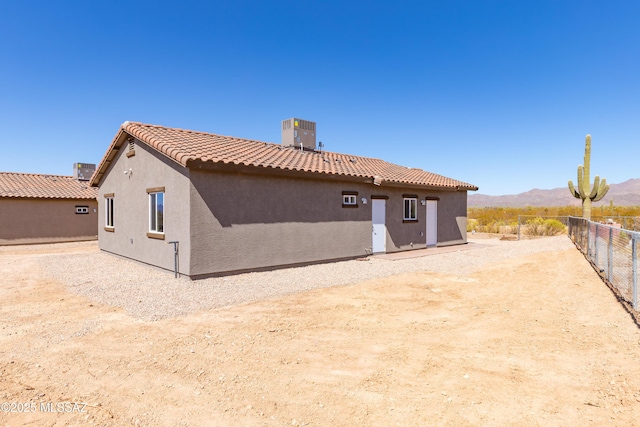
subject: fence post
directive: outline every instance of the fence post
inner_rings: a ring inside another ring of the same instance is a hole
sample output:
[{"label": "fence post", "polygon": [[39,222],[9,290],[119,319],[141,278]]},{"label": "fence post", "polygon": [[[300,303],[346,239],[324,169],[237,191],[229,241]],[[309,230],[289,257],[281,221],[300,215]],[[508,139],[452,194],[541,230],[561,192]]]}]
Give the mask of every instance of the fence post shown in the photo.
[{"label": "fence post", "polygon": [[[597,223],[594,227],[594,231],[595,230],[596,232],[595,236],[594,233],[591,233],[591,222],[589,222],[589,228],[590,236],[590,240],[593,239],[594,243],[594,245],[597,244],[598,235],[597,234],[597,230],[596,230],[595,229],[597,226]],[[591,246],[590,242],[589,244],[590,252],[590,256],[593,260],[594,253],[594,250],[595,246]]]},{"label": "fence post", "polygon": [[613,227],[609,227],[609,244],[608,265],[608,279],[609,283],[612,283],[613,267]]},{"label": "fence post", "polygon": [[517,239],[519,242],[520,238],[520,224],[521,218],[519,214],[518,216],[518,234]]},{"label": "fence post", "polygon": [[583,219],[583,223],[586,229],[586,240],[584,248],[585,248],[585,252],[590,258],[591,256],[590,241],[591,237],[590,226],[591,224],[589,220]]},{"label": "fence post", "polygon": [[632,236],[632,279],[633,289],[632,287],[633,293],[633,308],[638,311],[638,284],[637,278],[638,274],[637,269],[637,235],[634,233]]},{"label": "fence post", "polygon": [[[596,265],[597,268],[598,266],[598,236],[599,232],[598,231],[598,224],[596,224],[596,237],[594,240],[594,246],[596,247],[595,252],[595,256],[593,257],[595,261]],[[591,224],[589,222],[589,228],[591,228]]]}]

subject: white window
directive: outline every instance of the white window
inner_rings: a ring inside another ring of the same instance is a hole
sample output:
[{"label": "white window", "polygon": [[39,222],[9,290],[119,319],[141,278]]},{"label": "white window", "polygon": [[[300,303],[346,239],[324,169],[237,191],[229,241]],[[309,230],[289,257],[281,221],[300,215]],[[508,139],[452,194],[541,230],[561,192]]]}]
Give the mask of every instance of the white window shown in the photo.
[{"label": "white window", "polygon": [[87,214],[89,213],[89,209],[88,206],[77,206],[75,207],[76,211],[76,214]]},{"label": "white window", "polygon": [[105,227],[112,228],[114,227],[114,199],[113,195],[110,195],[105,197]]},{"label": "white window", "polygon": [[402,200],[404,200],[404,210],[403,208],[404,216],[403,220],[408,221],[413,221],[417,220],[417,198],[410,197],[406,197]]},{"label": "white window", "polygon": [[163,190],[158,192],[149,192],[149,204],[150,220],[149,231],[156,233],[164,233],[164,223],[163,219],[164,213],[164,194]]},{"label": "white window", "polygon": [[348,190],[350,191],[342,191],[342,207],[345,208],[358,208],[357,200],[358,192]]},{"label": "white window", "polygon": [[343,205],[356,205],[357,203],[356,199],[356,195],[343,195]]}]

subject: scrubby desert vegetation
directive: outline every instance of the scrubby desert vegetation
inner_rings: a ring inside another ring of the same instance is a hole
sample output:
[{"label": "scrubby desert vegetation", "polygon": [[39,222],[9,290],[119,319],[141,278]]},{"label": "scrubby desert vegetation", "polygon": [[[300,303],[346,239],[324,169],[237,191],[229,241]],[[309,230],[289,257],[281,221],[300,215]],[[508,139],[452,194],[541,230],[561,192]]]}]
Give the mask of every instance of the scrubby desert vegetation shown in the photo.
[{"label": "scrubby desert vegetation", "polygon": [[[504,234],[516,234],[518,230],[518,222],[520,217],[521,233],[538,236],[545,235],[554,235],[566,232],[565,222],[567,217],[571,216],[582,217],[582,210],[580,206],[566,206],[562,207],[502,207],[468,208],[468,215],[467,232],[497,233]],[[593,221],[603,221],[611,219],[622,224],[624,228],[640,230],[640,206],[616,206],[612,204],[605,206],[593,207],[591,213]]]}]

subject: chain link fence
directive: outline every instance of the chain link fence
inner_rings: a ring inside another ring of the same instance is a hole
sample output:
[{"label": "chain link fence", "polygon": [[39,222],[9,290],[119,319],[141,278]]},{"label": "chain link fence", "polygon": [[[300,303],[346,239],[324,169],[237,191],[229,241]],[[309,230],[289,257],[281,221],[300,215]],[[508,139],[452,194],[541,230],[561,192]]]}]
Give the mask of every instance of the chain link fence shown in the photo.
[{"label": "chain link fence", "polygon": [[621,228],[626,230],[638,232],[640,231],[640,217],[636,216],[617,216],[613,215],[607,216],[600,216],[592,215],[590,219],[594,222],[605,223],[611,223],[620,224]]},{"label": "chain link fence", "polygon": [[601,276],[618,294],[624,301],[632,305],[634,310],[638,311],[638,242],[640,238],[640,232],[623,228],[621,224],[610,221],[605,224],[574,217],[568,217],[568,235],[580,251],[584,254]]}]

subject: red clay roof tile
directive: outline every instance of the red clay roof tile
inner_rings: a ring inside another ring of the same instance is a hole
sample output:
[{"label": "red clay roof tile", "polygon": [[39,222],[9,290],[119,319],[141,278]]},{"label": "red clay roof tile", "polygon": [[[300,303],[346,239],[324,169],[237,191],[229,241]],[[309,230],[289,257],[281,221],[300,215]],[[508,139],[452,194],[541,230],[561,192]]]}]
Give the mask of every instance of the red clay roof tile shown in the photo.
[{"label": "red clay roof tile", "polygon": [[250,166],[299,171],[318,174],[325,174],[372,179],[379,176],[386,183],[404,184],[451,189],[478,190],[474,185],[415,168],[409,168],[377,159],[330,152],[315,152],[305,151],[277,144],[200,132],[125,121],[91,180],[91,185],[97,186],[109,163],[108,159],[112,150],[117,149],[122,144],[124,133],[134,137],[170,158],[183,166],[188,167],[188,163],[195,160],[217,162],[245,166]]},{"label": "red clay roof tile", "polygon": [[38,174],[4,172],[0,172],[0,198],[35,198],[58,199],[96,199],[97,195],[97,190],[89,186],[87,181],[79,181],[70,176],[62,176]]}]

